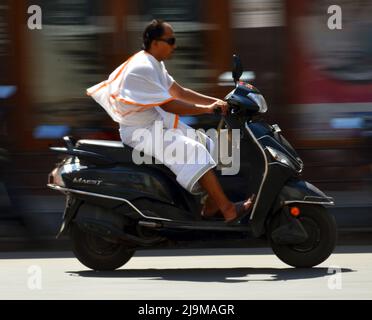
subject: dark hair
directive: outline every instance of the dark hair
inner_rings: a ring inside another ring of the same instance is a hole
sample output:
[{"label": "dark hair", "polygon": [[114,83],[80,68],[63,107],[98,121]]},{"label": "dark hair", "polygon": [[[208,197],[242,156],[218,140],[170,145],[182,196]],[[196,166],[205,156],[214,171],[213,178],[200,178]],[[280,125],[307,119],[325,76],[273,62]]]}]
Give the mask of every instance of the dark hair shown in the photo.
[{"label": "dark hair", "polygon": [[164,33],[164,20],[154,19],[147,25],[143,33],[143,44],[142,48],[146,51],[150,49],[151,43],[152,41],[160,38]]}]

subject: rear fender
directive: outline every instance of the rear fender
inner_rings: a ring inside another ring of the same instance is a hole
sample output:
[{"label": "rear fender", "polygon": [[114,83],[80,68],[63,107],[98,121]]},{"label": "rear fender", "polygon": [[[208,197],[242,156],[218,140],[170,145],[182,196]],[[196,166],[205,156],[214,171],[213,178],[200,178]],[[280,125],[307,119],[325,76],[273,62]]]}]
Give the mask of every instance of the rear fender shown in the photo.
[{"label": "rear fender", "polygon": [[77,214],[75,214],[73,221],[79,223],[90,220],[95,221],[104,225],[111,226],[117,230],[123,230],[125,225],[128,225],[129,219],[123,215],[118,213],[111,209],[90,204],[91,203],[84,203],[79,209]]},{"label": "rear fender", "polygon": [[95,204],[87,202],[72,196],[68,196],[68,198],[65,210],[63,217],[63,221],[59,232],[57,238],[66,233],[71,225],[72,222],[81,222],[85,220],[90,219],[97,221],[103,221],[101,222],[107,225],[110,225],[119,230],[123,229],[124,225],[128,223],[128,218],[123,213],[123,211],[127,212],[134,211],[128,205],[124,204],[115,209],[108,207],[103,206],[99,206]]},{"label": "rear fender", "polygon": [[74,218],[83,202],[81,199],[78,199],[70,195],[67,195],[66,200],[66,204],[63,216],[63,221],[59,231],[56,237],[57,239],[64,235],[68,229],[71,222]]}]

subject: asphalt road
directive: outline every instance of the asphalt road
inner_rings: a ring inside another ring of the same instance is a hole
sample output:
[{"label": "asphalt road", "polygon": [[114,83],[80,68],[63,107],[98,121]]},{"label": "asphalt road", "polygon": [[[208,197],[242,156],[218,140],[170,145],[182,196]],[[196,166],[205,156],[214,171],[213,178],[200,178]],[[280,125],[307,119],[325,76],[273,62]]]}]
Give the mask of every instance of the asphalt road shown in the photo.
[{"label": "asphalt road", "polygon": [[68,252],[0,252],[0,299],[133,299],[144,300],[157,299],[196,300],[203,299],[214,300],[235,299],[239,300],[268,299],[372,299],[372,246],[343,246],[337,248],[335,253],[324,263],[312,269],[295,269],[284,264],[267,248],[231,249],[215,249],[144,251],[138,253],[121,269],[111,272],[95,272],[86,268]]}]

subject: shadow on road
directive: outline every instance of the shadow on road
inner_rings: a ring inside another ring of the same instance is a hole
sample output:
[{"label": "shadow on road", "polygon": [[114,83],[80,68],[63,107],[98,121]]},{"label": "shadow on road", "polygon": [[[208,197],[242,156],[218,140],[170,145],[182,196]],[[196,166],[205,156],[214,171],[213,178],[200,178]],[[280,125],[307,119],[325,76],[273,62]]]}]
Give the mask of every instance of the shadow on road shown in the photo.
[{"label": "shadow on road", "polygon": [[[192,282],[211,282],[234,283],[256,281],[283,281],[318,278],[329,276],[334,273],[334,270],[329,271],[329,268],[266,268],[207,268],[203,269],[195,268],[189,268],[187,269],[130,269],[111,271],[67,271],[68,274],[84,277],[101,278],[137,278],[149,280],[187,281]],[[351,269],[342,268],[341,273],[351,272],[355,271]]]}]

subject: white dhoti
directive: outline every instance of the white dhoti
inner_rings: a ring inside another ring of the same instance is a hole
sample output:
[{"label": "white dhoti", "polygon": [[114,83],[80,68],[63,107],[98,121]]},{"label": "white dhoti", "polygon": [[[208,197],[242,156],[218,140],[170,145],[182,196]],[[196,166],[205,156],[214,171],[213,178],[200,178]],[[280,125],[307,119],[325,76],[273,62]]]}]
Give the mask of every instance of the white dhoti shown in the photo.
[{"label": "white dhoti", "polygon": [[[161,136],[155,131],[159,129],[159,124],[164,124],[159,116],[159,120],[146,127],[136,127],[120,126],[120,135],[123,143],[133,148],[138,152],[143,152],[147,155],[153,157],[160,163],[162,163],[172,171],[176,176],[177,182],[188,191],[193,194],[200,194],[205,193],[198,182],[201,177],[209,170],[217,166],[216,162],[213,157],[214,147],[213,141],[205,134],[201,131],[192,128],[180,121],[178,125],[177,129],[168,129],[162,125],[164,132]],[[192,130],[194,137],[190,137],[190,131],[187,134],[186,130]],[[167,136],[172,137],[171,141]],[[139,135],[142,139],[137,139]]]}]

